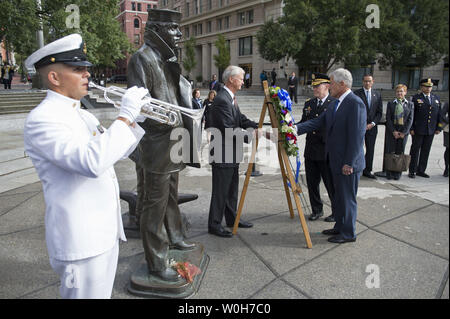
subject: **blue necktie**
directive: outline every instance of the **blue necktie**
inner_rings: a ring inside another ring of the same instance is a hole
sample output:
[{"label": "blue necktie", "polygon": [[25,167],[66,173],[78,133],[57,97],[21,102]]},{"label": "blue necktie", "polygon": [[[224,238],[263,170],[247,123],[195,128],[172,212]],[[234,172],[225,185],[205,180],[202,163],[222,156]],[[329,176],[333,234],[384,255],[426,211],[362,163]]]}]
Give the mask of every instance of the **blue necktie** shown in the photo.
[{"label": "blue necktie", "polygon": [[339,100],[335,100],[333,103],[333,107],[332,105],[333,110],[333,114],[332,118],[334,119],[336,111],[337,111],[337,107],[339,103]]},{"label": "blue necktie", "polygon": [[371,104],[371,96],[370,91],[366,91],[367,93],[366,92],[366,96],[368,103],[368,107],[370,110]]}]

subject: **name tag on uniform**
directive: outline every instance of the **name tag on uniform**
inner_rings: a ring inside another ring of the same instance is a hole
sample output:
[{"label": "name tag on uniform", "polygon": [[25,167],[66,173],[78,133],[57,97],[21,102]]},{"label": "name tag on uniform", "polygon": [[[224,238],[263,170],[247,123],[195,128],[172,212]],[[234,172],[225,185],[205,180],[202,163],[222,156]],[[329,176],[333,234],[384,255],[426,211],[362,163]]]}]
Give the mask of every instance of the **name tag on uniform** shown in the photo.
[{"label": "name tag on uniform", "polygon": [[104,132],[104,131],[103,127],[99,124],[97,127],[97,129],[100,133],[101,134],[105,133]]},{"label": "name tag on uniform", "polygon": [[420,104],[424,103],[423,100],[419,99],[416,101]]}]

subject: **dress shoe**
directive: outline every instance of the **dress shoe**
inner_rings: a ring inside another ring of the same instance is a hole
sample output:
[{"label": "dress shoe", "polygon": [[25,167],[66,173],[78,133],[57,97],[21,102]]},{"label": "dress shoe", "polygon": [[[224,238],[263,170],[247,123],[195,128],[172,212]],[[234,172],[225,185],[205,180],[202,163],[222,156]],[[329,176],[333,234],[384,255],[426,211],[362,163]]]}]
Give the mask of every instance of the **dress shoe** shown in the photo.
[{"label": "dress shoe", "polygon": [[181,242],[174,243],[170,245],[171,250],[172,249],[183,250],[191,250],[195,248],[196,246],[196,244],[192,243],[188,243],[184,241],[179,241]]},{"label": "dress shoe", "polygon": [[426,178],[430,178],[431,177],[427,174],[423,172],[417,172],[416,175],[419,176]]},{"label": "dress shoe", "polygon": [[393,179],[395,180],[399,180],[400,178],[400,176],[394,176]]},{"label": "dress shoe", "polygon": [[329,229],[322,231],[322,234],[327,235],[339,235],[340,233],[339,231],[333,228],[334,229]]},{"label": "dress shoe", "polygon": [[371,179],[377,179],[375,175],[369,172],[363,172],[363,176],[364,176]]},{"label": "dress shoe", "polygon": [[174,269],[170,268],[166,268],[165,270],[159,271],[149,271],[149,274],[158,278],[165,281],[174,282],[178,281],[181,277],[180,276]]},{"label": "dress shoe", "polygon": [[332,215],[329,216],[324,219],[325,222],[335,222],[334,216]]},{"label": "dress shoe", "polygon": [[443,173],[444,178],[445,177],[448,177],[449,176],[449,172],[448,168],[446,168]]},{"label": "dress shoe", "polygon": [[[250,222],[248,222],[240,220],[238,226],[240,228],[249,228],[253,227],[253,224]],[[227,227],[232,227],[230,228],[234,227],[234,223],[232,224],[227,224]]]},{"label": "dress shoe", "polygon": [[232,232],[230,232],[224,229],[210,229],[209,228],[208,233],[221,237],[229,238],[233,236]]},{"label": "dress shoe", "polygon": [[415,178],[415,173],[409,173],[408,176],[410,178]]},{"label": "dress shoe", "polygon": [[309,217],[308,219],[312,221],[319,219],[322,215],[323,217],[323,212],[319,212],[321,213],[312,213]]},{"label": "dress shoe", "polygon": [[356,240],[356,238],[348,238],[348,239],[338,235],[339,236],[335,236],[328,238],[328,241],[332,243],[336,243],[340,244],[350,242],[355,242]]}]

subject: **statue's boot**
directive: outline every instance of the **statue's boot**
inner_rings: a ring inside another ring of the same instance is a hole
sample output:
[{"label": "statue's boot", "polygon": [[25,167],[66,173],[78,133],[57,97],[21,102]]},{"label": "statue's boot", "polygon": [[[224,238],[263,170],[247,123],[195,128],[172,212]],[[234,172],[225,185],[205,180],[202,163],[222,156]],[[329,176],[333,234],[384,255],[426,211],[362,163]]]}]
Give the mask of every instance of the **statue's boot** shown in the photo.
[{"label": "statue's boot", "polygon": [[165,281],[174,282],[178,281],[180,279],[180,275],[173,269],[169,267],[164,270],[160,271],[149,271],[150,275],[157,277]]}]

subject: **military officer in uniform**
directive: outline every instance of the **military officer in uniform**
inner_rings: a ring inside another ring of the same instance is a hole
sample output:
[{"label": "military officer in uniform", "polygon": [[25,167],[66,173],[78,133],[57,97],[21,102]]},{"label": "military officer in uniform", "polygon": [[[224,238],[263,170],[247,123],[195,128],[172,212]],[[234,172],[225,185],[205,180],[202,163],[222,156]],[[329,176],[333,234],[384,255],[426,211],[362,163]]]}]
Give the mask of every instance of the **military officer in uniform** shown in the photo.
[{"label": "military officer in uniform", "polygon": [[[320,182],[322,178],[331,201],[333,200],[334,190],[330,170],[325,157],[325,144],[326,132],[322,129],[307,134],[306,139],[306,143],[304,152],[305,160],[305,169],[309,196],[312,209],[312,213],[308,220],[316,220],[323,215],[323,203],[320,196]],[[312,75],[312,85],[315,98],[306,100],[303,111],[303,115],[300,123],[319,117],[335,99],[329,95],[329,90],[330,80],[328,76],[324,74],[317,73]],[[324,219],[329,222],[335,222],[334,217],[332,213],[331,215]]]},{"label": "military officer in uniform", "polygon": [[80,99],[88,93],[88,79],[90,75],[87,69],[91,64],[86,59],[85,49],[80,34],[73,34],[55,41],[34,52],[25,62],[27,68],[36,67],[43,83],[48,87],[47,95],[43,101],[29,113],[25,123],[24,132],[25,151],[30,157],[42,182],[46,207],[45,218],[45,230],[47,247],[51,266],[61,279],[60,293],[63,298],[110,298],[112,291],[118,259],[119,239],[126,240],[122,225],[119,187],[113,165],[119,160],[129,155],[134,149],[145,132],[135,122],[143,103],[142,98],[148,93],[147,89],[134,87],[128,90],[123,97],[120,111],[116,119],[107,130],[100,125],[98,120],[90,113],[80,108]]},{"label": "military officer in uniform", "polygon": [[425,172],[432,143],[435,135],[439,134],[442,129],[440,122],[441,105],[440,98],[436,95],[431,93],[433,85],[432,78],[427,78],[420,81],[420,85],[421,93],[414,95],[411,100],[414,105],[414,112],[413,123],[411,127],[410,133],[412,137],[412,144],[410,150],[411,160],[409,168],[409,178],[415,178],[415,175],[426,178],[430,177]]}]

